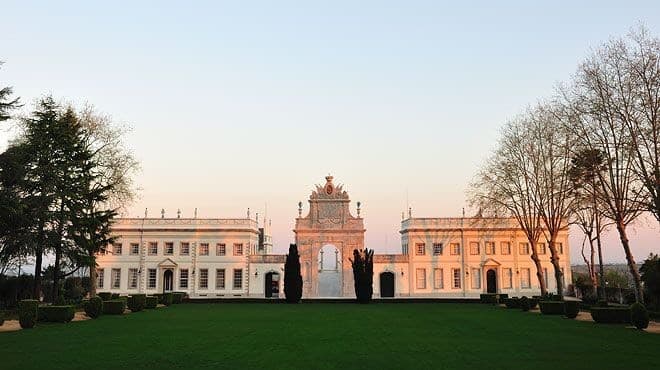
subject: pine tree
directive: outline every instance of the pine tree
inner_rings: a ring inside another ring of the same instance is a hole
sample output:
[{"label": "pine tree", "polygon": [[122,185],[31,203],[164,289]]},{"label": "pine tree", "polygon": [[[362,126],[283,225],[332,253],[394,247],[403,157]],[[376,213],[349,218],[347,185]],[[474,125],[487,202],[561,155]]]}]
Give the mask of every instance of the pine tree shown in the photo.
[{"label": "pine tree", "polygon": [[290,244],[289,252],[287,255],[285,265],[284,288],[287,303],[296,303],[300,302],[302,295],[302,290],[303,284],[301,272],[301,268],[297,246],[296,244]]}]

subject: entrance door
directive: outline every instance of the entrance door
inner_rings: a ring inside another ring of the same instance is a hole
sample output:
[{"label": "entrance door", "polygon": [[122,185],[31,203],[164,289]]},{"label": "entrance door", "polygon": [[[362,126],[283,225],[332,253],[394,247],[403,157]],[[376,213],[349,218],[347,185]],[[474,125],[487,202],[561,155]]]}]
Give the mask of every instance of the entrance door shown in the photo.
[{"label": "entrance door", "polygon": [[275,297],[279,297],[279,273],[274,272],[270,272],[265,275],[265,297],[268,298]]},{"label": "entrance door", "polygon": [[380,274],[380,297],[394,297],[394,274],[391,272],[384,272]]},{"label": "entrance door", "polygon": [[497,282],[496,271],[493,269],[489,269],[487,272],[486,276],[487,280],[487,293],[497,293]]},{"label": "entrance door", "polygon": [[164,281],[163,290],[165,292],[171,292],[173,289],[173,271],[171,270],[167,270],[164,272],[164,276],[163,283]]}]

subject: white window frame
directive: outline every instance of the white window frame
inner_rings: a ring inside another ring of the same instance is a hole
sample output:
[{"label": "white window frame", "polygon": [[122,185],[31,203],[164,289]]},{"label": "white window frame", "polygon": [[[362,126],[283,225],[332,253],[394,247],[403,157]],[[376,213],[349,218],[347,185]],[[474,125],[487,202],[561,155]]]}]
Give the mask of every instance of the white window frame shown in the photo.
[{"label": "white window frame", "polygon": [[232,286],[234,290],[244,289],[243,288],[243,269],[234,269],[233,272],[233,284]]},{"label": "white window frame", "polygon": [[243,243],[234,243],[233,246],[233,252],[234,256],[241,256],[244,254]]},{"label": "white window frame", "polygon": [[140,246],[139,243],[131,243],[130,246],[130,251],[129,249],[130,255],[139,255],[140,250]]},{"label": "white window frame", "polygon": [[443,289],[444,287],[443,269],[441,268],[434,268],[434,289]]},{"label": "white window frame", "polygon": [[462,272],[460,268],[452,268],[452,289],[461,289],[462,285]]},{"label": "white window frame", "polygon": [[481,269],[476,268],[472,268],[471,271],[471,288],[476,290],[481,289]]},{"label": "white window frame", "polygon": [[138,287],[138,269],[136,268],[129,268],[128,273],[128,289],[137,289]]},{"label": "white window frame", "polygon": [[433,255],[442,255],[443,253],[443,243],[433,243]]},{"label": "white window frame", "polygon": [[122,243],[114,243],[113,246],[113,255],[122,255],[123,250],[123,246]]},{"label": "white window frame", "polygon": [[484,247],[486,256],[487,255],[495,255],[496,253],[496,246],[495,242],[490,241],[486,241]]},{"label": "white window frame", "polygon": [[[164,245],[164,255],[173,255],[174,253],[174,242],[165,242]],[[168,248],[172,248],[170,249],[168,251]]]},{"label": "white window frame", "polygon": [[216,287],[215,285],[216,290],[222,290],[226,289],[226,271],[223,267],[223,269],[216,269]]},{"label": "white window frame", "polygon": [[153,255],[158,255],[158,242],[149,242],[148,247],[148,255],[155,256]]},{"label": "white window frame", "polygon": [[186,256],[190,255],[190,243],[188,242],[181,242],[180,245],[180,255],[182,256]]},{"label": "white window frame", "polygon": [[520,271],[520,283],[521,289],[530,289],[532,284],[531,283],[531,272],[530,268],[521,268]]},{"label": "white window frame", "polygon": [[97,272],[97,282],[96,280],[97,285],[97,289],[103,289],[104,287],[104,277],[105,269],[103,268],[99,268],[101,269],[97,269],[96,274]]},{"label": "white window frame", "polygon": [[460,243],[451,243],[450,246],[450,254],[453,255],[459,255],[461,254],[461,250]]},{"label": "white window frame", "polygon": [[208,289],[208,270],[209,269],[205,268],[203,269],[199,269],[199,283],[198,285],[200,290],[203,290]]},{"label": "white window frame", "polygon": [[478,242],[471,242],[469,243],[470,255],[480,255],[480,243]]},{"label": "white window frame", "polygon": [[199,255],[202,256],[208,256],[209,254],[209,243],[200,243],[199,248]]},{"label": "white window frame", "polygon": [[424,268],[416,268],[416,289],[426,289],[426,269]]},{"label": "white window frame", "polygon": [[512,268],[504,268],[502,269],[503,279],[502,289],[512,289],[513,287],[513,272]]},{"label": "white window frame", "polygon": [[511,243],[509,242],[502,242],[500,243],[501,249],[501,254],[504,255],[510,255],[511,253]]},{"label": "white window frame", "polygon": [[426,249],[426,244],[424,243],[416,243],[415,246],[416,251],[416,255],[425,255]]},{"label": "white window frame", "polygon": [[121,287],[121,269],[119,268],[112,268],[111,273],[111,289],[120,289]]},{"label": "white window frame", "polygon": [[226,244],[224,243],[217,243],[216,246],[216,256],[225,256],[226,254]]},{"label": "white window frame", "polygon": [[179,274],[179,288],[182,289],[188,289],[189,287],[189,271],[186,267],[186,269],[180,269]]},{"label": "white window frame", "polygon": [[157,287],[157,269],[148,269],[148,273],[147,286],[148,289],[156,289]]}]

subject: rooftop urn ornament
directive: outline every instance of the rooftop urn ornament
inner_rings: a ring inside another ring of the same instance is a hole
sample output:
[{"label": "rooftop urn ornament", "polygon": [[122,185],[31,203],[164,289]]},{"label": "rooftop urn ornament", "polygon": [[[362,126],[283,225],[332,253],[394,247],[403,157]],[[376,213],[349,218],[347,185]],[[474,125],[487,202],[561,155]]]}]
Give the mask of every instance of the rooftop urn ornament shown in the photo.
[{"label": "rooftop urn ornament", "polygon": [[299,218],[303,216],[301,216],[302,212],[302,203],[303,205],[302,201],[299,201],[298,206]]},{"label": "rooftop urn ornament", "polygon": [[161,218],[164,218],[165,212],[164,207],[161,211]]},{"label": "rooftop urn ornament", "polygon": [[357,216],[360,217],[361,206],[361,202],[359,200],[357,203]]},{"label": "rooftop urn ornament", "polygon": [[196,220],[197,216],[197,208],[195,208],[194,211],[194,217]]},{"label": "rooftop urn ornament", "polygon": [[412,218],[412,209],[413,208],[409,207],[408,212],[408,217],[411,218]]},{"label": "rooftop urn ornament", "polygon": [[148,208],[145,208],[144,217],[145,218],[147,218],[148,210]]},{"label": "rooftop urn ornament", "polygon": [[248,206],[247,211],[247,218],[250,219],[250,209]]},{"label": "rooftop urn ornament", "polygon": [[179,209],[177,209],[177,218],[180,218],[181,214],[181,210]]}]

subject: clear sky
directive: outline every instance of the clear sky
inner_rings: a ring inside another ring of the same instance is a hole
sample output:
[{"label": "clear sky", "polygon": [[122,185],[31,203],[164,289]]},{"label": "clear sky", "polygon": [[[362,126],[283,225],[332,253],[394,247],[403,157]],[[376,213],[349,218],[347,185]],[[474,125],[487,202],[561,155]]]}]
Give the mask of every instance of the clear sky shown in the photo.
[{"label": "clear sky", "polygon": [[[267,204],[272,223],[276,252],[284,252],[292,240],[298,200],[305,203],[315,184],[330,172],[348,191],[354,201],[361,201],[367,229],[366,245],[380,253],[400,251],[399,223],[408,198],[415,217],[459,216],[465,204],[465,190],[480,163],[487,157],[504,122],[538,98],[550,95],[557,82],[567,80],[590,49],[642,22],[656,35],[660,35],[660,3],[654,1],[443,2],[439,1],[349,1],[186,2],[4,1],[0,7],[0,60],[6,61],[0,73],[0,85],[11,85],[27,104],[45,93],[79,104],[88,102],[134,129],[126,142],[143,165],[137,180],[142,188],[141,197],[128,213],[140,217],[148,207],[150,216],[159,216],[161,207],[173,218],[178,208],[189,218],[197,206],[200,217],[245,217],[247,207],[263,215]],[[637,225],[630,235],[638,259],[658,250],[659,233],[654,221]],[[624,261],[622,249],[613,235],[606,244],[606,261]],[[580,236],[573,230],[573,262],[579,262]],[[13,133],[3,126],[0,130],[0,151]]]}]

